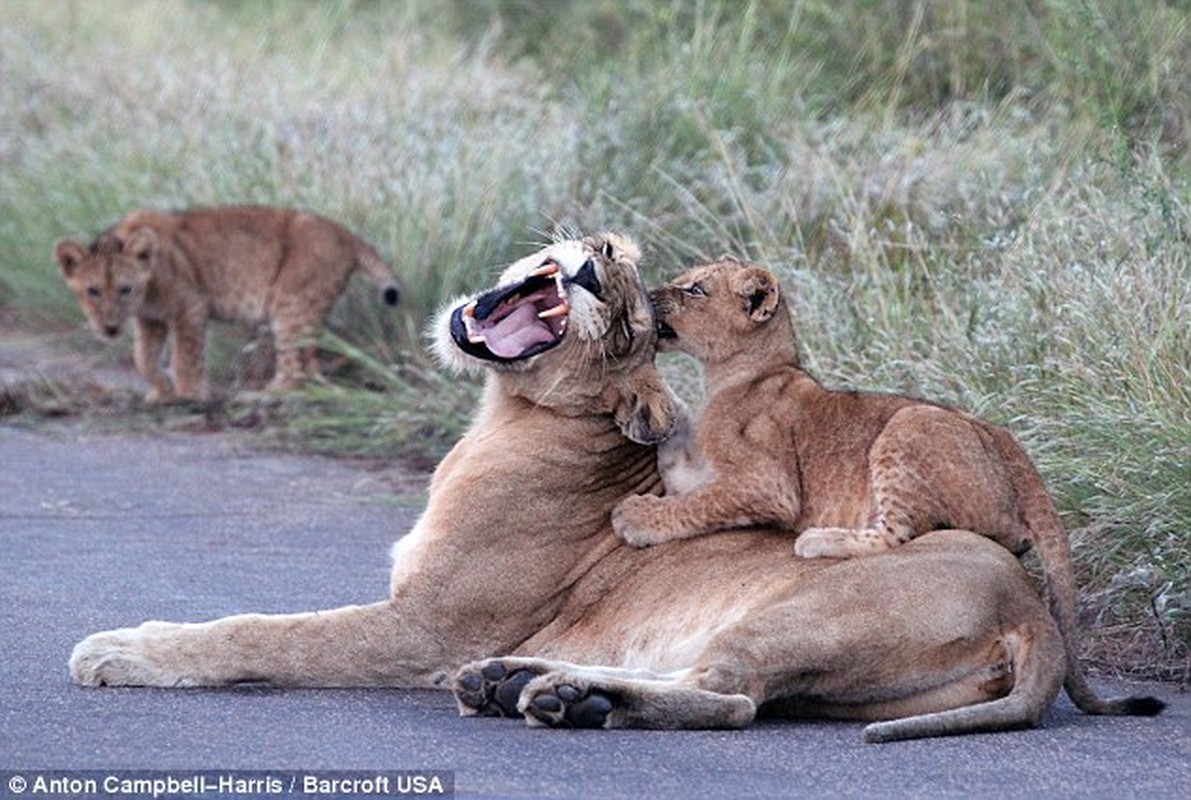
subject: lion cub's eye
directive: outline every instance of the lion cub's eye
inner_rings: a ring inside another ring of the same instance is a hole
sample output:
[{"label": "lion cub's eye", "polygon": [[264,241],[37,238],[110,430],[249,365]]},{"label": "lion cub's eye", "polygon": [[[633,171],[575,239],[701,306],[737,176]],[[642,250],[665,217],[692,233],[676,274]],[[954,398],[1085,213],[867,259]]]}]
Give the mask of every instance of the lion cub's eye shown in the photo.
[{"label": "lion cub's eye", "polygon": [[119,288],[119,296],[122,298],[126,298],[130,296],[134,288],[130,285],[121,285]]},{"label": "lion cub's eye", "polygon": [[101,292],[98,286],[88,286],[86,292],[88,297],[93,299],[97,299],[101,296]]},{"label": "lion cub's eye", "polygon": [[706,293],[700,283],[696,282],[684,287],[681,287],[681,291],[688,296],[697,297],[705,297]]}]

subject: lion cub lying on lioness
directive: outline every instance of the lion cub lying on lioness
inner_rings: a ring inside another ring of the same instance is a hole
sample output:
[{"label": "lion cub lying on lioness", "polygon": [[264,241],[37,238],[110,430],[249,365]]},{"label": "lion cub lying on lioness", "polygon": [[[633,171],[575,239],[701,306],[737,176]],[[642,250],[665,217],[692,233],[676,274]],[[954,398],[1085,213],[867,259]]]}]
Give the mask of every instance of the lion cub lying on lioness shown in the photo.
[{"label": "lion cub lying on lioness", "polygon": [[960,411],[903,396],[827,390],[801,368],[792,320],[775,277],[768,271],[728,259],[690,270],[652,293],[661,350],[679,350],[697,358],[704,366],[708,401],[696,430],[675,435],[658,450],[667,496],[631,496],[618,505],[612,518],[616,532],[627,542],[640,547],[750,525],[775,524],[798,532],[794,552],[803,557],[855,557],[891,549],[933,530],[966,529],[987,536],[1019,555],[1033,545],[1039,554],[1050,608],[1062,633],[1068,655],[1068,690],[1083,709],[1119,713],[1102,707],[1083,681],[1072,639],[1075,626],[1075,589],[1069,542],[1055,508],[1029,458],[1006,430]]},{"label": "lion cub lying on lioness", "polygon": [[[114,339],[127,319],[134,319],[135,360],[138,371],[152,385],[147,400],[204,397],[204,351],[207,320],[270,323],[276,344],[276,370],[271,388],[287,390],[320,373],[312,341],[351,275],[358,267],[381,289],[386,303],[396,305],[399,293],[390,270],[374,249],[338,224],[307,212],[261,207],[231,206],[171,212],[136,210],[96,238],[88,247],[66,239],[55,245],[55,256],[62,274],[96,333]],[[171,360],[173,385],[161,369],[160,360],[167,338],[172,338]]]}]

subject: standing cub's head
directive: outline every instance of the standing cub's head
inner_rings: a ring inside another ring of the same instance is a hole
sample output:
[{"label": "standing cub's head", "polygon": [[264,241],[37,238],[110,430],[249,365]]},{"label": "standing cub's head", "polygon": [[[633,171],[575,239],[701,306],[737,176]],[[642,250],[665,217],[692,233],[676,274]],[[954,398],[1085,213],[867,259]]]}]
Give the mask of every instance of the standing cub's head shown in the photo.
[{"label": "standing cub's head", "polygon": [[136,313],[144,299],[157,249],[157,237],[150,228],[139,228],[125,240],[112,233],[101,234],[88,248],[71,240],[59,241],[55,247],[55,257],[66,283],[74,294],[93,329],[99,336],[110,339],[118,335],[124,322]]},{"label": "standing cub's head", "polygon": [[728,258],[716,262],[692,268],[650,293],[658,325],[659,351],[682,351],[706,363],[720,363],[738,355],[747,355],[755,359],[762,355],[797,360],[796,348],[792,323],[776,277],[767,270]]}]

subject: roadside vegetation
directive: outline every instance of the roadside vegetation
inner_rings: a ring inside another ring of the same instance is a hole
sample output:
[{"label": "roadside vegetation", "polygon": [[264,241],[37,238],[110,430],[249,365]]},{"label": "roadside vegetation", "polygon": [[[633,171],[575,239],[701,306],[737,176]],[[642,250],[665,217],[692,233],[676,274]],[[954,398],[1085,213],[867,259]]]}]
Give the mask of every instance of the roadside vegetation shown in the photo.
[{"label": "roadside vegetation", "polygon": [[[907,392],[962,406],[1013,429],[1038,464],[1069,523],[1081,573],[1090,654],[1106,667],[1187,682],[1191,643],[1191,9],[1164,0],[757,0],[753,2],[648,0],[354,2],[11,0],[0,5],[0,320],[95,349],[49,255],[58,237],[89,238],[134,207],[250,202],[309,207],[347,224],[389,259],[403,284],[403,306],[388,319],[364,281],[355,282],[334,313],[326,343],[330,381],[266,409],[231,403],[197,412],[100,403],[103,418],[249,425],[287,446],[433,461],[463,429],[476,385],[438,372],[422,347],[421,331],[440,301],[488,283],[501,266],[563,231],[622,228],[643,243],[651,281],[725,251],[772,267],[792,294],[807,365],[828,384]],[[45,380],[5,390],[0,410],[11,419],[86,413],[89,404]],[[218,383],[249,386],[255,375],[249,335],[233,330],[218,335],[212,364]],[[698,398],[697,374],[688,362],[670,357],[663,365],[685,394]]]}]

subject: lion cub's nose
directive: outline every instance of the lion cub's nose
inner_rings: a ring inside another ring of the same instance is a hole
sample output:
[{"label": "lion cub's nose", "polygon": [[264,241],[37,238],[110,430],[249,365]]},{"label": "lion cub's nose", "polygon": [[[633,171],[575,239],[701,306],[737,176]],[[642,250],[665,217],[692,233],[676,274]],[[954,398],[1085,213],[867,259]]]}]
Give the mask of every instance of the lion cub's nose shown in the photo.
[{"label": "lion cub's nose", "polygon": [[119,326],[109,325],[104,327],[104,334],[110,338],[114,338],[118,335],[120,330]]}]

